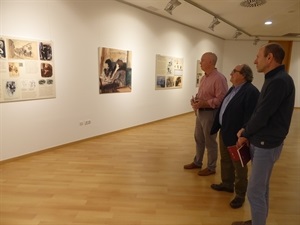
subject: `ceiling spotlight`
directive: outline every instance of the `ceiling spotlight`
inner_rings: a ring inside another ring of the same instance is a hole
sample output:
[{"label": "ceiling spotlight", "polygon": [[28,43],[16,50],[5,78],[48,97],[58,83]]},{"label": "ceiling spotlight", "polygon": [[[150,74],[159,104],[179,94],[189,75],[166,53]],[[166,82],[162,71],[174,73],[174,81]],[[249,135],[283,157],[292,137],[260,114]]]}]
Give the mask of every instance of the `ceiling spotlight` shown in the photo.
[{"label": "ceiling spotlight", "polygon": [[258,36],[256,36],[254,40],[253,45],[257,45],[257,44],[260,40]]},{"label": "ceiling spotlight", "polygon": [[237,39],[241,34],[242,36],[242,32],[238,30],[237,29],[233,37],[235,39]]},{"label": "ceiling spotlight", "polygon": [[266,0],[245,0],[241,2],[240,5],[244,7],[257,7],[262,5],[266,3]]},{"label": "ceiling spotlight", "polygon": [[208,28],[212,30],[213,31],[214,31],[214,27],[220,23],[217,17],[214,17],[212,22],[211,23]]},{"label": "ceiling spotlight", "polygon": [[172,11],[178,6],[182,3],[177,0],[171,0],[164,9],[164,10],[170,14],[171,15],[172,15]]},{"label": "ceiling spotlight", "polygon": [[267,25],[271,25],[272,23],[272,21],[267,21],[263,24]]}]

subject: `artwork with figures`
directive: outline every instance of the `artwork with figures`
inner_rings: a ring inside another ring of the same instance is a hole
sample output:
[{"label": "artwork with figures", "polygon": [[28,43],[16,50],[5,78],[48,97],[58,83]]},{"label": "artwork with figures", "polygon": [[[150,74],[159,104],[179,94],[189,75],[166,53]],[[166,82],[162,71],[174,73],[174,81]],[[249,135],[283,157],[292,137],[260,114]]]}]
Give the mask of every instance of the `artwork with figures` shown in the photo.
[{"label": "artwork with figures", "polygon": [[6,37],[2,36],[0,39],[0,102],[5,102],[30,100],[50,98],[54,98],[56,94],[55,91],[55,80],[53,67],[52,48],[52,43],[49,41],[39,41],[20,39]]},{"label": "artwork with figures", "polygon": [[183,70],[183,59],[166,56],[158,55],[156,55],[156,81],[155,88],[156,90],[167,89],[182,88]]},{"label": "artwork with figures", "polygon": [[131,84],[132,67],[131,66],[132,56],[132,52],[127,50],[122,50],[110,48],[98,47],[99,69],[99,94],[110,93],[118,93],[131,92],[132,87]]}]

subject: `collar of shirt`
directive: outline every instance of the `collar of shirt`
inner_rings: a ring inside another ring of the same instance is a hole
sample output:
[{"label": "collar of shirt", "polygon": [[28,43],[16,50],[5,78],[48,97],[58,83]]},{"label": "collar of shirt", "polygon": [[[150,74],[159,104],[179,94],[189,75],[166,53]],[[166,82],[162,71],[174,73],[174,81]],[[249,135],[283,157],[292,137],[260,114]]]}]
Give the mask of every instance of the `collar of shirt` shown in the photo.
[{"label": "collar of shirt", "polygon": [[245,82],[239,85],[235,86],[234,86],[232,91],[237,92],[241,89],[240,88],[247,82]]},{"label": "collar of shirt", "polygon": [[207,77],[212,74],[216,71],[217,71],[217,68],[215,68],[211,71],[209,72],[211,73],[206,73],[205,71],[205,76]]},{"label": "collar of shirt", "polygon": [[272,77],[278,73],[279,71],[284,70],[285,70],[285,66],[283,65],[281,65],[277,67],[265,74],[265,77],[266,79]]}]

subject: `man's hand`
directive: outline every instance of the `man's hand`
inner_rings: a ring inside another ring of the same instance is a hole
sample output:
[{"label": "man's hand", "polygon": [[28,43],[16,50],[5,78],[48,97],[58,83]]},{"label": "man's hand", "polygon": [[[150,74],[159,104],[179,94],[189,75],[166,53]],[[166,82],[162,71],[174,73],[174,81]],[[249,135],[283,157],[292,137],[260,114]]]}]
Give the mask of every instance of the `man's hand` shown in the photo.
[{"label": "man's hand", "polygon": [[203,105],[204,101],[202,100],[197,99],[195,100],[191,103],[191,105],[194,110],[198,110],[198,109],[203,107]]},{"label": "man's hand", "polygon": [[242,134],[245,130],[246,129],[242,128],[238,131],[237,136],[239,139],[242,135]]},{"label": "man's hand", "polygon": [[238,148],[241,147],[245,142],[247,146],[249,146],[249,142],[247,138],[243,137],[242,137],[238,138],[238,139],[236,144]]},{"label": "man's hand", "polygon": [[200,108],[208,108],[211,106],[206,102],[208,101],[200,100],[199,98],[195,97],[194,99],[193,95],[191,100],[190,100],[192,108],[195,110],[198,110]]},{"label": "man's hand", "polygon": [[242,136],[243,131],[245,131],[245,129],[243,128],[239,130],[237,134],[238,139],[236,144],[238,148],[241,147],[245,142],[249,147],[249,142],[247,138],[243,137]]},{"label": "man's hand", "polygon": [[197,104],[199,101],[200,100],[196,97],[192,96],[192,99],[190,101],[191,105],[194,110],[195,110],[199,109],[197,108]]}]

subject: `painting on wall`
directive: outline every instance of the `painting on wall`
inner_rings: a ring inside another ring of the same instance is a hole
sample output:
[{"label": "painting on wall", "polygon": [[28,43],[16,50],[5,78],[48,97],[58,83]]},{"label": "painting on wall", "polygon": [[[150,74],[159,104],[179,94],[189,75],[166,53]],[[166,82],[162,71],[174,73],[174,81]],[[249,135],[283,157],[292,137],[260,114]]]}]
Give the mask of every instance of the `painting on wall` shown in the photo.
[{"label": "painting on wall", "polygon": [[55,79],[53,65],[53,51],[52,47],[53,45],[51,41],[37,41],[6,37],[2,36],[0,39],[0,102],[22,101],[27,100],[32,100],[50,98],[56,98],[55,83]]},{"label": "painting on wall", "polygon": [[197,70],[196,75],[196,87],[199,87],[200,80],[204,74],[204,72],[201,68],[200,64],[200,60],[197,60],[197,67],[196,72]]},{"label": "painting on wall", "polygon": [[131,68],[132,60],[132,52],[127,50],[123,50],[110,48],[98,47],[99,81],[99,94],[112,93],[118,93],[131,92],[132,88],[131,83],[132,85],[132,66]]},{"label": "painting on wall", "polygon": [[178,58],[167,56],[165,56],[157,54],[156,57],[156,80],[155,89],[158,90],[171,89],[178,88],[182,88],[183,76],[183,60],[182,58]]}]

